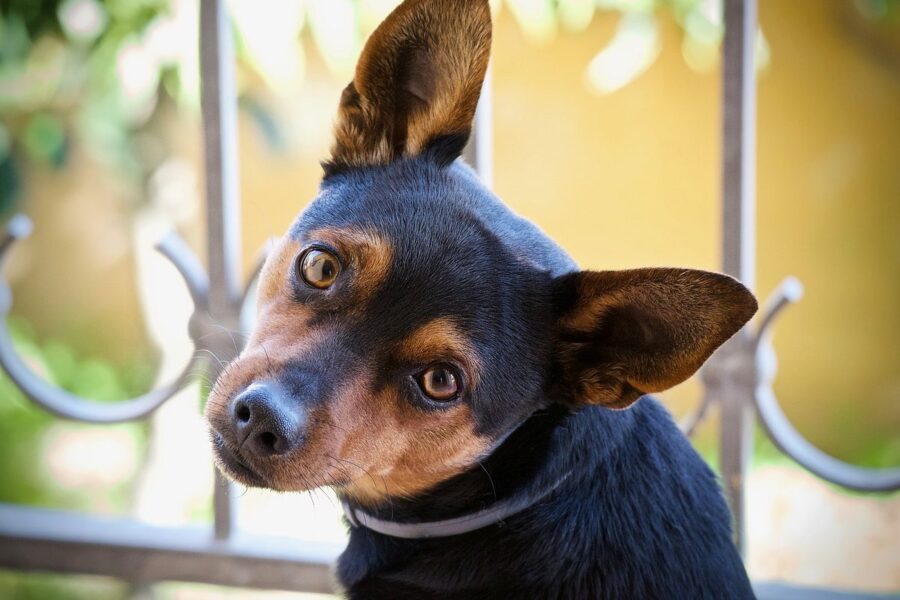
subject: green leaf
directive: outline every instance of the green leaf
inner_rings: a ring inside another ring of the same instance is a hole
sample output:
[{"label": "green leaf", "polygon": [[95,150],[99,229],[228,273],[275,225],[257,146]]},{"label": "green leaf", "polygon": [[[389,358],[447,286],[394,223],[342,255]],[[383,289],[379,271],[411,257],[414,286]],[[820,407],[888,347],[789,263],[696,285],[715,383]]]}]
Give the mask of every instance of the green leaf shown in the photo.
[{"label": "green leaf", "polygon": [[11,154],[7,154],[3,159],[0,159],[0,215],[6,216],[13,212],[17,206],[21,191],[21,178],[16,164]]},{"label": "green leaf", "polygon": [[76,376],[72,379],[70,391],[79,396],[99,401],[113,401],[123,399],[126,395],[120,383],[116,371],[108,363],[95,359],[86,359],[78,367]]},{"label": "green leaf", "polygon": [[3,10],[4,14],[0,14],[0,60],[5,63],[15,61],[19,62],[24,60],[30,50],[31,44],[31,40],[24,21],[20,14],[14,13],[8,14]]},{"label": "green leaf", "polygon": [[49,163],[55,166],[61,165],[65,157],[66,143],[66,132],[60,120],[51,113],[43,112],[33,116],[25,127],[23,142],[26,151],[31,158]]}]

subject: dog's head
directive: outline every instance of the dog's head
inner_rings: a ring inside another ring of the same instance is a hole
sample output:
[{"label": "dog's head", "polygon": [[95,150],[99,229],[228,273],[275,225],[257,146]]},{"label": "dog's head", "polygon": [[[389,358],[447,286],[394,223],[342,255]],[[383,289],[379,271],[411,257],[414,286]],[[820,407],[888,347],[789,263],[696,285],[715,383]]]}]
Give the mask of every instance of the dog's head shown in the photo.
[{"label": "dog's head", "polygon": [[473,466],[535,410],[554,403],[625,408],[643,394],[662,390],[685,380],[753,315],[757,302],[741,284],[726,276],[682,269],[649,269],[615,272],[578,271],[569,257],[535,227],[510,213],[457,158],[467,140],[488,61],[491,27],[488,0],[405,0],[372,35],[361,56],[355,78],[342,94],[336,140],[318,196],[297,220],[267,261],[259,282],[258,323],[241,355],[220,375],[206,408],[218,462],[224,471],[244,484],[297,491],[330,484],[363,503],[377,503],[389,496],[415,496]]}]

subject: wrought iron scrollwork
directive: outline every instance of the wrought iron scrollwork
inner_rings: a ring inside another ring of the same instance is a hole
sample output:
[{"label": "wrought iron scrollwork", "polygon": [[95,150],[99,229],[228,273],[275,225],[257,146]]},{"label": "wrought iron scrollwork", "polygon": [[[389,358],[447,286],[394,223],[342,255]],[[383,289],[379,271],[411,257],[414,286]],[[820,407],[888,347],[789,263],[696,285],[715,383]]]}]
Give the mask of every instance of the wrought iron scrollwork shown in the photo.
[{"label": "wrought iron scrollwork", "polygon": [[681,429],[690,436],[706,416],[711,405],[728,394],[736,395],[743,400],[752,402],[759,421],[770,439],[783,453],[811,472],[828,481],[849,489],[867,492],[890,491],[900,489],[900,468],[873,469],[856,466],[836,459],[811,444],[792,424],[782,410],[772,386],[777,370],[777,358],[771,342],[773,325],[784,309],[803,298],[803,286],[796,278],[788,277],[779,286],[764,305],[757,324],[711,358],[700,373],[704,386],[704,395],[698,408],[681,422]]},{"label": "wrought iron scrollwork", "polygon": [[[6,320],[13,303],[12,292],[5,278],[0,277],[0,366],[23,393],[32,401],[52,413],[65,418],[92,423],[112,423],[137,420],[147,416],[191,382],[195,375],[204,370],[204,362],[208,359],[200,351],[211,346],[211,338],[232,335],[210,316],[208,307],[209,285],[208,277],[196,256],[180,236],[172,232],[162,239],[155,248],[175,266],[184,281],[194,305],[188,328],[195,352],[176,378],[171,382],[137,397],[113,403],[103,403],[87,400],[56,387],[32,371],[16,351]],[[31,234],[32,222],[24,215],[17,215],[9,222],[0,242],[0,269],[4,264],[15,242]],[[254,283],[263,262],[262,256],[251,277],[247,289]],[[242,298],[248,297],[246,290]]]},{"label": "wrought iron scrollwork", "polygon": [[772,324],[782,310],[802,297],[803,289],[799,281],[794,278],[786,278],[769,299],[754,337],[751,349],[756,373],[753,397],[758,417],[768,436],[782,452],[811,472],[826,480],[846,488],[866,492],[879,492],[900,489],[900,468],[873,469],[856,466],[839,460],[825,453],[807,441],[788,419],[781,408],[772,387],[777,368],[776,355],[771,344]]},{"label": "wrought iron scrollwork", "polygon": [[[6,323],[6,318],[12,306],[12,292],[4,277],[0,277],[0,366],[28,398],[50,412],[65,418],[94,423],[112,423],[139,419],[149,414],[187,385],[200,365],[201,359],[196,352],[174,381],[140,396],[117,403],[100,403],[87,400],[56,387],[34,373],[25,363],[16,351]],[[171,235],[161,242],[158,248],[175,266],[186,283],[195,306],[194,314],[201,310],[205,302],[208,285],[205,275],[196,258],[180,238]],[[15,242],[29,235],[31,231],[31,222],[25,215],[17,215],[9,223],[0,246],[0,266],[2,266]]]}]

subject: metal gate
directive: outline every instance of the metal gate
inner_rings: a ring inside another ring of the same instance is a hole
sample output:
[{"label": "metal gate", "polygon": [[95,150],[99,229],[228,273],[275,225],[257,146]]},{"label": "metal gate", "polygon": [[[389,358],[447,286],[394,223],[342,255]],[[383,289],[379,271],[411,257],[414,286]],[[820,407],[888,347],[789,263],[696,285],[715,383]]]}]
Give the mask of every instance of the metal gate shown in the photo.
[{"label": "metal gate", "polygon": [[[212,527],[162,528],[130,520],[105,519],[0,503],[0,566],[20,569],[106,575],[136,582],[172,580],[326,593],[333,590],[329,569],[340,549],[335,546],[248,535],[236,530],[233,486],[217,474],[214,493],[214,522]],[[5,320],[13,300],[8,284],[0,277],[0,365],[29,399],[58,416],[88,423],[110,423],[143,419],[203,371],[213,380],[222,365],[202,358],[210,354],[228,363],[239,350],[229,332],[240,329],[240,312],[255,277],[243,284],[239,281],[240,234],[234,67],[229,24],[223,0],[201,0],[200,42],[206,178],[207,272],[182,239],[173,234],[159,242],[158,249],[177,267],[195,304],[188,330],[198,352],[174,382],[139,397],[114,404],[97,404],[57,389],[32,373],[15,351]],[[744,499],[747,464],[751,455],[754,418],[758,418],[769,437],[784,453],[812,473],[849,489],[863,491],[900,490],[900,468],[875,470],[856,467],[830,457],[807,442],[785,417],[772,390],[775,354],[769,342],[771,327],[781,310],[801,296],[803,287],[790,277],[772,295],[753,326],[744,329],[713,356],[700,372],[704,393],[698,407],[681,425],[690,436],[713,404],[719,404],[721,419],[719,444],[721,477],[735,520],[735,541],[743,553],[745,542]],[[725,23],[723,88],[722,217],[722,270],[754,288],[755,256],[755,169],[756,103],[754,48],[757,25],[757,0],[725,0]],[[491,177],[491,96],[489,77],[478,108],[474,135],[464,155],[489,185]],[[0,243],[0,262],[16,241],[29,234],[30,222],[22,215],[12,218]],[[785,598],[807,597],[802,589],[761,587],[759,592]]]}]

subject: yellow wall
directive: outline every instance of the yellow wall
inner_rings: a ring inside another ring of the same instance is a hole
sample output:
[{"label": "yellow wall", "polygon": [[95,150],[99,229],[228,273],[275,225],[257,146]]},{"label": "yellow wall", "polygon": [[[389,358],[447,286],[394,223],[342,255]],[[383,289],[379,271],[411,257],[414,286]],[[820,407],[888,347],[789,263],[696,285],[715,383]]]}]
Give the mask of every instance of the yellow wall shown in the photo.
[{"label": "yellow wall", "polygon": [[[851,40],[840,18],[841,2],[762,2],[760,20],[771,47],[772,63],[759,80],[758,293],[764,297],[788,274],[798,275],[807,287],[805,300],[785,314],[775,331],[781,367],[776,390],[789,417],[812,441],[841,455],[859,455],[873,440],[898,439],[895,458],[900,455],[900,225],[900,78],[871,57],[863,44]],[[671,22],[664,28],[663,51],[655,65],[637,81],[610,96],[597,96],[583,85],[584,68],[601,42],[612,36],[613,22],[606,18],[581,35],[562,37],[550,48],[525,43],[508,19],[500,22],[495,55],[497,189],[501,196],[563,243],[585,268],[618,268],[645,265],[681,265],[715,269],[719,264],[719,152],[721,115],[719,73],[694,74],[679,56],[680,34]],[[678,412],[697,398],[697,387],[690,385],[670,395]]]},{"label": "yellow wall", "polygon": [[[814,442],[840,456],[858,456],[893,436],[900,456],[900,302],[900,79],[849,36],[839,18],[840,0],[766,0],[761,5],[761,21],[771,48],[772,64],[759,81],[759,293],[765,297],[785,274],[798,275],[806,285],[807,297],[778,323],[776,342],[782,364],[776,389],[790,418]],[[496,190],[517,210],[539,223],[587,268],[618,268],[646,265],[679,265],[713,269],[718,267],[720,89],[718,73],[698,74],[688,69],[680,55],[680,33],[671,21],[663,26],[663,52],[649,71],[623,90],[601,97],[584,84],[584,67],[615,30],[615,17],[603,14],[582,34],[561,36],[548,46],[526,42],[507,14],[497,22],[494,64],[495,90]],[[135,315],[127,253],[95,271],[89,250],[100,237],[127,230],[127,220],[108,216],[119,194],[114,183],[99,183],[83,170],[53,177],[45,173],[31,189],[30,206],[43,231],[29,248],[30,276],[17,279],[18,312],[32,317],[46,336],[68,330],[75,317],[94,325],[113,318],[122,325],[100,329],[102,345],[112,357],[132,347],[142,336]],[[271,99],[291,142],[287,154],[271,151],[247,119],[240,127],[245,259],[248,265],[266,238],[280,233],[314,194],[341,86],[313,60],[302,91],[290,99]],[[164,121],[180,152],[200,168],[197,123],[170,114]],[[666,396],[677,412],[682,413],[698,396],[695,381]],[[95,211],[102,224],[82,230],[72,224]],[[75,210],[60,211],[60,197],[81,199]],[[74,272],[104,274],[75,282]]]}]

